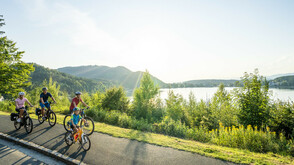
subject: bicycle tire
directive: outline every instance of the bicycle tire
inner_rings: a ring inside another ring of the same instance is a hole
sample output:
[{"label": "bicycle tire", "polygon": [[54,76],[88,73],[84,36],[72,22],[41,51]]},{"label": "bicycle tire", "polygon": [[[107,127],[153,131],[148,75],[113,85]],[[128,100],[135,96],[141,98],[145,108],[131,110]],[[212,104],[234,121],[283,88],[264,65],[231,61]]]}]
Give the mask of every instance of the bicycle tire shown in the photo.
[{"label": "bicycle tire", "polygon": [[[95,124],[92,118],[86,116],[86,117],[83,118],[88,122],[88,126],[85,126],[84,124],[84,130],[85,134],[89,136],[94,132],[95,128]],[[81,128],[83,124],[83,121],[81,121],[80,124]]]},{"label": "bicycle tire", "polygon": [[63,125],[66,131],[69,132],[71,129],[69,125],[67,124],[68,120],[67,118],[69,118],[69,122],[71,119],[71,115],[69,114],[64,117]]},{"label": "bicycle tire", "polygon": [[18,130],[22,127],[21,126],[20,122],[17,122],[18,116],[14,122],[14,126],[16,130]]},{"label": "bicycle tire", "polygon": [[39,114],[38,116],[38,120],[41,125],[44,121],[42,117],[42,114]]},{"label": "bicycle tire", "polygon": [[71,132],[66,132],[65,134],[65,138],[64,139],[67,145],[70,146],[74,143],[72,142],[74,141],[70,140]]},{"label": "bicycle tire", "polygon": [[[91,142],[89,138],[85,133],[82,137],[83,139],[82,140],[82,144],[81,144],[83,149],[86,151],[90,150],[91,146]],[[87,147],[84,145],[89,144],[89,146]]]},{"label": "bicycle tire", "polygon": [[47,117],[48,117],[48,121],[50,126],[53,127],[56,123],[56,114],[52,111],[50,111]]},{"label": "bicycle tire", "polygon": [[30,117],[26,117],[25,120],[25,124],[24,125],[25,129],[28,134],[32,132],[33,128],[33,122],[31,118]]}]

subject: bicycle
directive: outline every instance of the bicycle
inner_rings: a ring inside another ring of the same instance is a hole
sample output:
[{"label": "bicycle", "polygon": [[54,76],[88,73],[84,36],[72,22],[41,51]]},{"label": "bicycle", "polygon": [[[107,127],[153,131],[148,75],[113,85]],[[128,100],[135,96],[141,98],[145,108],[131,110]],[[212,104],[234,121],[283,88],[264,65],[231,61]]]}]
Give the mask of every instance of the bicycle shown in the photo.
[{"label": "bicycle", "polygon": [[[80,122],[80,126],[83,126],[83,124],[86,128],[84,132],[86,132],[86,133],[89,137],[93,132],[95,128],[95,125],[93,119],[87,116],[86,115],[84,111],[86,109],[81,109],[80,111],[80,115],[83,116],[81,117],[87,121],[83,123],[83,121]],[[68,133],[71,129],[70,126],[71,118],[71,114],[69,114],[65,116],[63,123],[65,129]]]},{"label": "bicycle", "polygon": [[23,117],[21,120],[21,122],[17,122],[17,121],[19,117],[19,112],[17,113],[11,113],[10,118],[11,116],[11,121],[14,121],[14,126],[16,130],[18,130],[22,127],[20,126],[24,126],[25,129],[28,134],[32,132],[33,128],[33,122],[29,115],[29,113],[27,111],[27,105],[24,110]]},{"label": "bicycle", "polygon": [[72,144],[77,142],[78,140],[79,142],[79,143],[84,150],[87,151],[91,148],[91,142],[88,136],[88,135],[83,132],[83,127],[85,126],[80,126],[82,127],[78,127],[78,131],[72,136],[73,129],[72,131],[72,129],[69,131],[65,133],[65,141],[68,146],[71,146]]},{"label": "bicycle", "polygon": [[[56,123],[56,115],[50,107],[49,111],[45,106],[45,117],[44,121],[43,118],[41,110],[42,109],[36,108],[36,115],[38,116],[38,120],[40,124],[41,124],[48,119],[49,124],[52,128]],[[51,105],[51,102],[48,103]]]}]

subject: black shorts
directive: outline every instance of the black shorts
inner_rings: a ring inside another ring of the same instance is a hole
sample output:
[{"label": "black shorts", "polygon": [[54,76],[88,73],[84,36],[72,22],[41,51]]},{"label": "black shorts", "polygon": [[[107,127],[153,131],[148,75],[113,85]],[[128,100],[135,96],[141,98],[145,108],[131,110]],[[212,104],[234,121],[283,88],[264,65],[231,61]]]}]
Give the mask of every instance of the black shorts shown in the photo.
[{"label": "black shorts", "polygon": [[[72,125],[70,125],[71,129],[74,130],[74,126]],[[79,128],[79,126],[75,126],[78,128]]]},{"label": "black shorts", "polygon": [[18,108],[14,109],[19,113],[20,113],[20,109],[26,110],[24,109],[26,108],[22,107],[20,108],[16,109]]}]

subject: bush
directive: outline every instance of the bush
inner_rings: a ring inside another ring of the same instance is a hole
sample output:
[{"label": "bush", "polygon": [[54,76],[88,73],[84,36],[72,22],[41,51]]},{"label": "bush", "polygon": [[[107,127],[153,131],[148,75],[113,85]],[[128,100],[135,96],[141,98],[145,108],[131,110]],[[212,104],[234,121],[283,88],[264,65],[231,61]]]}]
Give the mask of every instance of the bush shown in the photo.
[{"label": "bush", "polygon": [[3,100],[5,101],[0,101],[0,110],[6,112],[14,112],[15,110],[15,103],[13,101]]},{"label": "bush", "polygon": [[123,88],[121,87],[115,87],[108,89],[105,94],[105,96],[102,100],[102,108],[108,110],[119,110],[122,112],[128,112],[129,108],[129,101]]}]

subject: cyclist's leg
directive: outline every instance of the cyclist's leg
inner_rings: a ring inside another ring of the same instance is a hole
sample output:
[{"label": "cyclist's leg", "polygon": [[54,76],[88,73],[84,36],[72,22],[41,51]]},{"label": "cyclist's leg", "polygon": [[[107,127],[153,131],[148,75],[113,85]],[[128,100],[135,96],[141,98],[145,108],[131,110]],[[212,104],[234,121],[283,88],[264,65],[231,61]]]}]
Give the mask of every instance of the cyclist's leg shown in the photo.
[{"label": "cyclist's leg", "polygon": [[24,109],[25,108],[20,108],[19,110],[20,114],[19,112],[19,118],[22,118],[23,117]]},{"label": "cyclist's leg", "polygon": [[17,122],[20,122],[21,120],[20,111],[21,110],[16,108],[15,110],[16,110],[19,115],[19,119],[18,117]]},{"label": "cyclist's leg", "polygon": [[45,105],[48,111],[51,110],[51,107],[49,102],[45,102]]},{"label": "cyclist's leg", "polygon": [[44,117],[45,113],[45,105],[40,102],[41,109],[42,117]]}]

